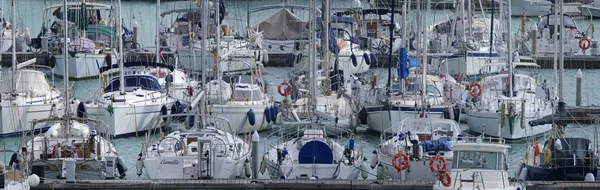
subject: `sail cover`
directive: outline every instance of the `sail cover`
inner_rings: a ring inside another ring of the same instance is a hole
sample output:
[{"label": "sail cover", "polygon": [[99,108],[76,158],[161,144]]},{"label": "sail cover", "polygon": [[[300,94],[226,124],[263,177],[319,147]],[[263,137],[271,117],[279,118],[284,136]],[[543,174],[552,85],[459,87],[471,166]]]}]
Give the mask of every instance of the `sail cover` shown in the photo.
[{"label": "sail cover", "polygon": [[294,14],[289,10],[284,8],[268,18],[264,20],[256,27],[258,32],[263,31],[263,35],[264,39],[271,40],[289,40],[308,39],[309,33],[305,27],[307,22],[301,20],[299,17]]}]

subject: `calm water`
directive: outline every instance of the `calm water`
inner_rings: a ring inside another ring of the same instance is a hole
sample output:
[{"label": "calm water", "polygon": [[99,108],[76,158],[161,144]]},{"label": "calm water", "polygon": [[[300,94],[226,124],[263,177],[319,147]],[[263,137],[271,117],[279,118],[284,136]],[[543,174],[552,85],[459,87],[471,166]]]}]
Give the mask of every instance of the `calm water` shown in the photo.
[{"label": "calm water", "polygon": [[[156,15],[156,3],[147,1],[125,1],[122,9],[124,22],[130,28],[133,16],[138,22],[141,31],[139,41],[144,46],[154,46]],[[19,0],[17,4],[17,23],[22,24],[29,28],[33,36],[39,34],[43,18],[43,9],[50,5],[62,3],[62,1],[48,0]],[[244,28],[246,20],[246,11],[248,6],[255,7],[266,5],[275,5],[280,4],[280,0],[270,0],[266,1],[255,0],[251,1],[226,1],[226,6],[230,18],[239,18],[240,20],[229,19],[229,23],[236,28]],[[127,178],[138,178],[135,174],[135,161],[141,149],[141,137],[128,137],[114,140],[120,155],[124,157],[129,169]],[[600,81],[594,77],[600,75],[600,70],[583,70],[584,81],[583,86],[583,105],[600,105],[599,91]],[[98,93],[99,83],[97,79],[75,81],[75,98],[88,99],[92,98]],[[277,100],[283,99],[277,94],[274,86],[287,79],[288,74],[292,71],[288,68],[266,68],[264,74],[265,79],[271,83],[271,90]],[[575,74],[578,70],[568,69],[565,72],[565,102],[569,105],[574,105],[575,99]],[[593,138],[593,126],[572,124],[567,127],[567,136]],[[510,152],[510,170],[514,172],[525,149],[525,143],[513,143]],[[379,142],[379,136],[370,134],[360,134],[364,141],[364,152],[368,155],[375,149]],[[23,138],[19,137],[12,137],[8,138],[0,138],[0,149],[17,150]],[[190,7],[189,2],[166,2],[161,4],[161,12],[173,9]],[[437,11],[428,19],[428,24],[436,23],[448,18],[450,11]],[[277,11],[273,10],[251,15],[251,25],[255,25],[259,21]],[[544,68],[541,72],[542,78],[547,79],[550,87],[552,83],[552,70]],[[9,15],[10,5],[8,0],[3,0],[0,4],[5,16]],[[375,68],[371,71],[381,78],[387,78],[387,70]],[[583,30],[587,29],[590,24],[590,20],[579,20],[578,25]],[[517,31],[521,21],[521,18],[513,18],[513,32]],[[6,164],[10,158],[11,154],[0,154],[0,159]],[[54,77],[54,84],[58,87],[63,87],[61,77]],[[297,11],[298,15],[302,18],[307,18],[308,14]],[[335,7],[340,7],[341,2],[337,1],[331,4]],[[261,137],[266,137],[270,132],[261,132]],[[170,23],[171,18],[165,18],[165,23]],[[261,144],[259,150],[262,154],[264,148]],[[462,124],[463,129],[467,129],[466,125]],[[294,3],[300,3],[305,1],[297,1]],[[158,139],[155,135],[152,139]]]}]

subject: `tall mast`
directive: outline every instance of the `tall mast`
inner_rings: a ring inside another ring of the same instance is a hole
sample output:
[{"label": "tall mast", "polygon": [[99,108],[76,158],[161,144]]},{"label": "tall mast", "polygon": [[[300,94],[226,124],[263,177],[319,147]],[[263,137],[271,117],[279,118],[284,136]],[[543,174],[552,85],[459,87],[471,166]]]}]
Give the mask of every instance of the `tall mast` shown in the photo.
[{"label": "tall mast", "polygon": [[12,50],[13,48],[12,55],[12,71],[11,84],[10,89],[11,93],[15,93],[16,88],[15,83],[15,75],[17,72],[17,51],[16,47],[17,47],[16,43],[15,30],[16,30],[15,25],[15,19],[16,15],[15,8],[15,0],[12,0],[11,5],[12,3],[11,9],[12,13],[12,18],[10,18],[10,23],[11,27],[10,32],[12,36]]},{"label": "tall mast", "polygon": [[121,10],[121,0],[118,0],[118,10],[117,15],[118,13],[117,22],[117,27],[115,27],[116,31],[118,37],[116,38],[119,45],[118,64],[120,72],[119,76],[120,86],[120,94],[123,95],[125,94],[124,70],[123,55],[123,45],[121,35],[121,24],[121,17],[122,19]]},{"label": "tall mast", "polygon": [[[490,22],[491,20],[491,24],[490,29],[491,27],[490,34],[490,42],[489,57],[492,57],[493,45],[494,27],[494,10],[495,2],[496,1],[492,0],[491,5],[491,17]],[[510,29],[510,19],[511,18],[507,19],[509,24],[508,27],[508,31],[509,37],[511,32]],[[510,48],[509,49],[509,58],[511,57]],[[509,6],[509,16],[510,14],[510,10],[511,8]],[[500,14],[502,12],[502,10],[499,10]],[[501,4],[504,2],[500,1],[500,5]],[[510,42],[507,44],[510,46]],[[499,16],[502,17],[502,14]],[[509,1],[511,0],[507,0]],[[508,40],[510,41],[510,39]],[[509,3],[510,5],[510,2]]]},{"label": "tall mast", "polygon": [[[69,102],[70,97],[69,92],[69,77],[68,72],[69,74],[68,57],[68,44],[67,40],[68,36],[68,23],[67,19],[68,17],[68,13],[67,0],[64,0],[63,5],[64,9],[63,10],[63,19],[64,25],[63,23],[64,28],[63,33],[63,42],[64,48],[63,46],[64,66],[64,74],[65,72],[64,81],[65,94],[64,98],[65,108],[64,107],[65,113],[65,115],[70,115]],[[14,27],[13,30],[14,32]],[[15,68],[14,66],[13,69]]]},{"label": "tall mast", "polygon": [[[508,66],[508,70],[509,70],[508,74],[509,78],[509,93],[508,97],[513,97],[513,70],[513,62],[512,43],[512,32],[511,34],[512,28],[512,19],[508,18],[510,19],[505,19],[507,20],[507,24],[508,36],[507,44]],[[511,2],[511,0],[508,0],[508,6],[507,4],[508,10],[508,12],[509,18],[512,13]]]},{"label": "tall mast", "polygon": [[[316,109],[316,94],[317,90],[316,85],[316,61],[317,63],[316,54],[316,49],[315,38],[316,40],[315,31],[316,22],[315,9],[316,9],[315,0],[310,0],[310,18],[309,20],[311,21],[309,27],[310,37],[309,50],[310,62],[309,66],[310,72],[309,78],[310,78],[311,107],[310,105],[313,117]],[[329,70],[326,68],[324,68],[325,71]]]},{"label": "tall mast", "polygon": [[564,39],[564,0],[560,0],[560,36],[561,34],[559,45],[560,60],[559,63],[559,73],[558,77],[559,89],[558,87],[559,92],[558,96],[559,100],[559,106],[561,104],[560,103],[564,103],[564,87],[563,89],[564,83],[564,43],[563,45]]},{"label": "tall mast", "polygon": [[217,78],[219,80],[223,79],[222,78],[221,64],[217,62],[220,62],[220,41],[221,33],[220,16],[220,4],[219,0],[216,0],[214,4],[215,4],[215,13],[216,11],[214,18],[215,18],[216,28],[215,32],[216,34],[215,38],[216,46],[215,52],[216,54],[216,60]]},{"label": "tall mast", "polygon": [[[322,67],[325,75],[325,80],[330,81],[328,84],[331,84],[331,81],[329,79],[329,69],[331,66],[330,60],[331,58],[331,54],[330,50],[328,50],[329,39],[329,27],[330,19],[329,4],[329,0],[323,0],[322,11],[322,22],[321,45],[323,51],[324,67]],[[331,88],[327,87],[323,89],[325,89],[326,93],[324,94],[330,94]],[[334,67],[334,73],[337,73],[338,68]]]},{"label": "tall mast", "polygon": [[[428,58],[427,54],[428,50],[428,41],[427,24],[428,14],[430,11],[430,0],[426,0],[426,11],[424,14],[422,24],[423,22],[423,28],[422,26],[423,34],[423,50],[422,55],[423,59],[421,63],[423,71],[422,72],[422,88],[421,101],[421,105],[423,109],[423,116],[425,117],[426,100],[425,98],[427,95],[427,70]],[[464,7],[463,10],[464,12]]]},{"label": "tall mast", "polygon": [[156,27],[155,25],[156,31],[156,37],[155,41],[156,45],[155,56],[156,63],[158,63],[161,61],[160,58],[160,32],[159,28],[160,18],[160,0],[157,0],[156,3]]},{"label": "tall mast", "polygon": [[[207,4],[204,0],[200,1],[200,2],[202,10],[201,13],[202,35],[201,44],[202,44],[200,53],[201,55],[201,77],[202,85],[206,84],[205,78],[207,74],[206,71],[207,67],[206,58],[206,50],[207,24],[206,26],[208,7],[207,9]],[[206,102],[204,97],[199,107],[200,109],[200,114],[204,116],[204,110]],[[204,123],[204,117],[200,117],[202,118],[202,123]],[[208,89],[202,89],[206,91]]]},{"label": "tall mast", "polygon": [[12,5],[11,7],[12,11],[11,25],[12,45],[12,69],[11,88],[11,92],[14,93],[15,93],[16,89],[15,77],[16,73],[16,42],[15,29],[16,31],[15,22],[16,15],[15,6],[15,0],[12,0]]},{"label": "tall mast", "polygon": [[393,46],[393,35],[395,23],[394,19],[395,15],[394,13],[396,5],[396,1],[394,0],[392,1],[391,10],[391,22],[389,30],[390,31],[389,42],[390,40],[390,45],[388,57],[388,74],[387,87],[387,91],[386,95],[388,96],[388,100],[391,93],[391,84],[392,72],[391,74],[392,66],[392,60],[393,50],[392,52]]}]

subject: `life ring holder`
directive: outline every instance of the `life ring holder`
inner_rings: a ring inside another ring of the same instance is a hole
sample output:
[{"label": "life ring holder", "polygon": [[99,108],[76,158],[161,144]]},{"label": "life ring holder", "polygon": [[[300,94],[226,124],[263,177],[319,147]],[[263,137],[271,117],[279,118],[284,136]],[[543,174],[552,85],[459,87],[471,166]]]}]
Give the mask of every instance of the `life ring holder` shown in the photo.
[{"label": "life ring holder", "polygon": [[[473,97],[477,97],[481,96],[482,92],[482,88],[481,84],[475,82],[470,84],[468,90],[469,88],[469,95],[471,95]],[[476,86],[478,90],[476,93],[473,91]]]},{"label": "life ring holder", "polygon": [[[406,153],[399,151],[401,152],[396,153],[392,159],[392,164],[395,169],[399,172],[403,170],[406,170],[410,164],[410,160]],[[401,156],[404,161],[404,162],[399,164],[397,161],[398,157],[399,159]]]},{"label": "life ring holder", "polygon": [[585,51],[590,48],[591,44],[591,41],[586,37],[582,37],[584,38],[581,38],[579,42],[579,47],[583,50],[581,51]]},{"label": "life ring holder", "polygon": [[[432,172],[438,172],[436,171],[445,172],[447,168],[447,161],[444,156],[439,156],[439,158],[437,156],[433,156],[430,161],[429,163],[429,167]],[[442,165],[438,162],[436,166],[438,167],[433,166],[435,165],[434,164],[438,158],[442,163]]]},{"label": "life ring holder", "polygon": [[441,172],[439,176],[441,177],[439,179],[441,184],[446,187],[450,187],[451,183],[452,182],[451,177],[449,173],[444,171],[445,172]]},{"label": "life ring holder", "polygon": [[[291,95],[292,91],[292,87],[290,83],[288,82],[282,82],[278,87],[278,92],[281,96],[288,97],[286,96]],[[286,88],[284,89],[281,87],[286,86]]]}]

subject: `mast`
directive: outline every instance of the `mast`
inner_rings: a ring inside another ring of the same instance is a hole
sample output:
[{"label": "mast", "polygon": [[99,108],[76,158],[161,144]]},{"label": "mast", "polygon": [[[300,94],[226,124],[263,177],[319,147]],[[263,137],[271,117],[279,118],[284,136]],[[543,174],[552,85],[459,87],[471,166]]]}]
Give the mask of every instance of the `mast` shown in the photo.
[{"label": "mast", "polygon": [[559,88],[559,92],[558,96],[559,100],[559,105],[564,104],[564,87],[563,89],[564,83],[564,43],[563,45],[564,39],[564,0],[560,0],[560,36],[561,34],[559,45],[560,60],[559,63],[559,73],[558,78]]},{"label": "mast", "polygon": [[[202,85],[206,85],[205,77],[207,76],[206,69],[207,71],[206,54],[206,48],[207,44],[206,43],[207,31],[207,27],[206,25],[208,8],[207,7],[207,3],[204,1],[200,1],[202,9],[201,13],[202,21],[201,19],[202,29],[202,33],[201,44],[202,42],[201,51],[201,77]],[[204,97],[202,102],[201,100],[200,111],[200,112],[203,116],[204,113],[204,109],[206,104],[205,98]],[[200,117],[202,118],[202,123],[204,123],[204,117]],[[202,89],[206,91],[208,89]]]},{"label": "mast", "polygon": [[[64,100],[65,106],[64,110],[65,115],[70,115],[69,102],[70,97],[69,92],[69,79],[68,72],[69,74],[68,57],[68,44],[67,40],[68,36],[68,23],[67,19],[68,17],[68,13],[67,0],[63,0],[63,17],[64,25],[63,23],[64,28],[63,33],[63,45],[64,67],[65,72],[64,81],[64,85],[65,91]],[[13,30],[14,32],[14,28],[13,26]],[[14,66],[13,69],[15,68]]]},{"label": "mast", "polygon": [[[493,44],[494,26],[494,11],[495,1],[493,0],[491,2],[491,20],[490,42],[489,57],[492,57]],[[511,32],[510,30],[511,26],[510,25],[510,19],[511,18],[507,19],[509,24],[508,25],[508,31],[509,37]],[[511,56],[511,52],[509,47],[508,53],[509,51],[509,60]],[[509,16],[510,14],[510,2],[509,3]],[[509,38],[508,46],[510,46],[510,40]],[[499,10],[500,14],[502,12],[502,10]],[[501,0],[500,4],[504,3]],[[502,17],[502,14],[499,15]],[[511,1],[512,0],[507,0],[510,1]],[[509,66],[510,67],[510,63]],[[512,69],[508,69],[510,70]],[[511,88],[512,90],[512,87]],[[512,92],[511,93],[512,95]]]},{"label": "mast", "polygon": [[[323,0],[322,11],[322,28],[321,39],[322,37],[321,45],[324,55],[323,53],[324,65],[323,69],[325,76],[325,80],[328,81],[329,87],[325,87],[325,94],[331,94],[331,82],[329,74],[329,69],[331,66],[330,60],[331,58],[331,53],[329,49],[328,51],[329,37],[329,22],[330,24],[329,0]],[[338,68],[334,66],[334,73],[338,74],[337,73]]]},{"label": "mast", "polygon": [[[511,35],[512,25],[512,19],[508,18],[510,19],[507,19],[507,24],[508,36],[507,45],[508,65],[509,73],[508,71],[509,81],[509,93],[508,97],[513,97],[513,70],[513,64],[512,43],[512,39]],[[509,18],[512,13],[511,2],[511,0],[508,0],[508,6],[507,4],[508,10],[508,12]],[[491,54],[491,47],[490,49],[490,56]],[[493,28],[493,23],[492,26]],[[494,42],[489,42],[492,43]]]},{"label": "mast", "polygon": [[220,4],[218,1],[218,0],[214,2],[215,8],[215,17],[214,15],[216,25],[216,29],[215,31],[216,35],[215,39],[216,45],[215,53],[216,53],[216,65],[217,73],[216,71],[217,76],[216,76],[218,80],[221,80],[222,79],[221,68],[221,64],[217,62],[220,62],[220,40],[221,34],[220,16]]},{"label": "mast", "polygon": [[395,15],[394,13],[396,5],[396,1],[394,0],[392,1],[391,12],[391,22],[389,31],[390,33],[389,39],[390,43],[390,45],[388,57],[388,73],[387,88],[387,92],[386,94],[388,98],[388,102],[389,104],[389,99],[391,95],[391,86],[392,72],[391,74],[392,68],[392,60],[393,50],[392,52],[393,46],[393,36],[395,23],[394,16]]},{"label": "mast", "polygon": [[[425,113],[426,103],[425,98],[427,95],[427,71],[428,55],[427,57],[428,49],[428,43],[427,45],[428,40],[427,25],[428,14],[430,11],[430,0],[426,0],[426,12],[424,13],[423,20],[423,28],[422,26],[423,34],[423,50],[422,55],[423,59],[421,63],[423,71],[422,72],[422,88],[421,101],[421,105],[423,109],[423,117],[425,117]],[[464,7],[463,10],[464,12]]]},{"label": "mast", "polygon": [[117,34],[118,37],[116,38],[119,45],[118,64],[120,72],[119,76],[120,86],[120,94],[123,95],[125,94],[124,70],[123,55],[123,45],[121,35],[121,25],[122,27],[121,20],[122,17],[121,12],[121,0],[118,0],[118,6],[117,15],[118,13],[117,22],[117,26],[115,27]]},{"label": "mast", "polygon": [[159,63],[160,61],[160,32],[159,28],[160,18],[160,0],[156,0],[157,5],[156,6],[156,26],[155,24],[156,32],[156,37],[155,41],[156,45],[155,56],[156,63]]},{"label": "mast", "polygon": [[315,40],[316,38],[315,34],[316,18],[315,8],[316,10],[315,1],[316,0],[310,0],[310,19],[308,20],[312,21],[309,26],[310,38],[309,48],[310,64],[309,63],[310,75],[309,74],[310,82],[311,104],[310,108],[313,114],[313,118],[316,118],[314,114],[316,109],[316,91],[317,93],[316,84],[316,78],[315,74],[317,73],[316,68],[316,61],[317,63],[316,54],[316,45]]},{"label": "mast", "polygon": [[15,24],[16,13],[15,8],[15,0],[12,0],[11,4],[12,4],[11,8],[12,12],[11,24],[12,46],[12,76],[11,81],[11,92],[14,93],[16,92],[16,85],[15,81],[16,69],[16,36],[15,31],[16,29],[14,24]]}]

